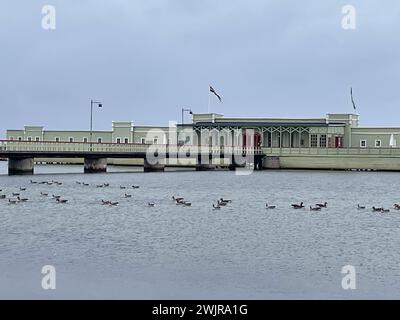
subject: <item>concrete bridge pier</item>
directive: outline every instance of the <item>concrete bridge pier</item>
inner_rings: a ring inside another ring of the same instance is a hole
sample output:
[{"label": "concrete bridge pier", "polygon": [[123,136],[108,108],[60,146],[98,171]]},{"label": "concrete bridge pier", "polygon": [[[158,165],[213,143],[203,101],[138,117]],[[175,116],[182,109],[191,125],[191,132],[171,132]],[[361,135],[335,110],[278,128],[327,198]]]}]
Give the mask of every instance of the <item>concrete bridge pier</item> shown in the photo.
[{"label": "concrete bridge pier", "polygon": [[149,162],[145,157],[144,162],[144,172],[163,172],[165,169],[165,159],[156,159],[158,160],[154,163]]},{"label": "concrete bridge pier", "polygon": [[107,158],[84,158],[84,173],[103,173],[107,171]]},{"label": "concrete bridge pier", "polygon": [[9,158],[8,163],[8,174],[11,175],[30,175],[34,173],[34,158]]}]

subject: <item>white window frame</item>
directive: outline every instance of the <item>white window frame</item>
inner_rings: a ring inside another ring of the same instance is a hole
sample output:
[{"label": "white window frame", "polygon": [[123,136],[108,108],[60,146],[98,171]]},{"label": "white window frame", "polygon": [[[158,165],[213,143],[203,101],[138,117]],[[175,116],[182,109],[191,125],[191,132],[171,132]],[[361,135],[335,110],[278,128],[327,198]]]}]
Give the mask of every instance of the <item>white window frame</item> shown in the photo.
[{"label": "white window frame", "polygon": [[[74,138],[73,137],[69,137],[68,140],[68,142],[73,143],[74,142]],[[72,140],[72,141],[71,142],[71,140]]]},{"label": "white window frame", "polygon": [[114,143],[121,144],[121,140],[123,140],[119,137],[117,137],[115,141],[116,142]]},{"label": "white window frame", "polygon": [[[88,137],[83,137],[83,140],[81,140],[85,143],[88,143],[89,141]],[[85,140],[86,138],[86,142]]]},{"label": "white window frame", "polygon": [[145,138],[141,138],[140,141],[141,144],[145,144],[146,142]]},{"label": "white window frame", "polygon": [[[382,142],[381,139],[375,139],[375,148],[380,148],[382,146]],[[379,141],[379,147],[377,144]]]},{"label": "white window frame", "polygon": [[103,141],[102,137],[98,137],[97,139],[97,143],[103,143]]},{"label": "white window frame", "polygon": [[[367,146],[367,140],[363,139],[361,140],[360,141],[360,148],[366,148]],[[364,142],[364,146],[363,144]]]},{"label": "white window frame", "polygon": [[17,139],[19,140],[17,141],[22,141],[23,140],[22,137],[19,136]]},{"label": "white window frame", "polygon": [[125,137],[123,141],[125,143],[123,144],[128,144],[129,142],[129,138],[127,137]]},{"label": "white window frame", "polygon": [[28,136],[27,139],[27,141],[31,142],[32,140],[32,136]]},{"label": "white window frame", "polygon": [[38,136],[36,136],[35,139],[36,142],[39,142],[40,141],[40,137]]},{"label": "white window frame", "polygon": [[158,144],[158,137],[154,137],[153,140],[153,144]]},{"label": "white window frame", "polygon": [[54,140],[56,142],[60,142],[60,140],[61,142],[60,137],[55,137]]}]

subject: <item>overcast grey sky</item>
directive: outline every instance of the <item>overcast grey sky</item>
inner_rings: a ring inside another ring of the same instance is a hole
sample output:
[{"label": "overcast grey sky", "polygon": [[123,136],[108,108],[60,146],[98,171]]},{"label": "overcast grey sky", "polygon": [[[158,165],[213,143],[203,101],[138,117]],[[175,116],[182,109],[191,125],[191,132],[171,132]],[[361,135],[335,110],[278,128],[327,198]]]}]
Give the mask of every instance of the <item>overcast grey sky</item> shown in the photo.
[{"label": "overcast grey sky", "polygon": [[[2,0],[0,15],[0,83],[1,131],[26,125],[42,125],[50,129],[87,129],[89,125],[90,98],[99,99],[104,103],[104,108],[95,112],[94,129],[110,129],[112,120],[132,120],[137,124],[167,125],[169,120],[180,120],[180,107],[189,107],[195,112],[207,112],[208,85],[212,84],[223,98],[223,104],[212,98],[211,110],[229,116],[260,117],[320,117],[329,112],[353,112],[348,89],[353,85],[354,95],[363,126],[400,126],[400,42],[400,3],[395,0],[308,1],[226,0],[148,0],[144,1],[126,0]],[[341,25],[343,5],[352,4],[357,10],[356,30],[344,30]],[[56,7],[56,30],[42,30],[42,7],[48,4]]]}]

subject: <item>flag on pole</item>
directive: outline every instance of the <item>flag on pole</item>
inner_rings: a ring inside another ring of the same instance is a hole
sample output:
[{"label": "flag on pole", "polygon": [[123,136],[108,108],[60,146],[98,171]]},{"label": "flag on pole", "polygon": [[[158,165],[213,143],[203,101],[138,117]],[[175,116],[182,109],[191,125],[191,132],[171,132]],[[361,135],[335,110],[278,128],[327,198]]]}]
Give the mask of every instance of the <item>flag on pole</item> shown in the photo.
[{"label": "flag on pole", "polygon": [[219,94],[217,94],[217,93],[211,85],[209,88],[210,92],[211,92],[219,99],[220,103],[222,100]]},{"label": "flag on pole", "polygon": [[351,96],[351,100],[354,110],[356,110],[356,106],[353,98],[353,93],[352,86],[350,92]]}]

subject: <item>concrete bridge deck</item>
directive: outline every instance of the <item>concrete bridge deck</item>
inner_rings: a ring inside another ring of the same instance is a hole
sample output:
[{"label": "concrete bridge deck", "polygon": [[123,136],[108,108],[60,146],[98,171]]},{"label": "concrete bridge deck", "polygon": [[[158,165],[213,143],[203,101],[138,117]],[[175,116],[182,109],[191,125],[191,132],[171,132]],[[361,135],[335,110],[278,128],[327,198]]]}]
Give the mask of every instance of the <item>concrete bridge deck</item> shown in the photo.
[{"label": "concrete bridge deck", "polygon": [[104,143],[30,141],[0,140],[0,158],[7,158],[9,163],[9,174],[33,174],[34,158],[84,158],[84,164],[85,172],[106,172],[107,158],[129,158],[144,159],[144,165],[145,171],[158,171],[163,170],[165,159],[175,158],[182,159],[193,158],[197,160],[197,166],[200,171],[208,168],[212,168],[212,164],[210,160],[217,158],[229,159],[231,167],[244,166],[250,162],[256,165],[257,168],[261,169],[261,162],[264,155],[261,148],[246,148],[239,146],[213,146],[203,145],[199,146],[191,145],[185,145],[181,146],[173,145]]}]

